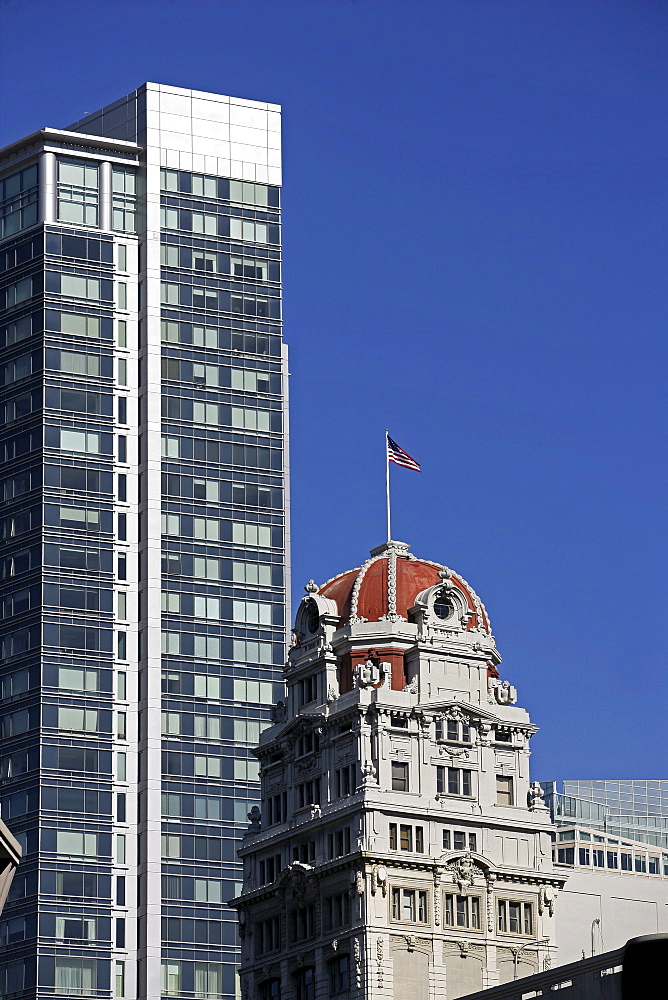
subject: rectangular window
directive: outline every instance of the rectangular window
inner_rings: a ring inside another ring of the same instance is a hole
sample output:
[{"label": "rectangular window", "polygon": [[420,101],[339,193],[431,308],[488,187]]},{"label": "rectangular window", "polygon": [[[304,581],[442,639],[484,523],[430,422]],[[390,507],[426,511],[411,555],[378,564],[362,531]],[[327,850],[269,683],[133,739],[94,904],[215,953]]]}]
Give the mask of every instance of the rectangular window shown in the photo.
[{"label": "rectangular window", "polygon": [[100,360],[99,356],[67,351],[60,351],[60,366],[59,370],[72,374],[93,376],[98,377],[100,372]]},{"label": "rectangular window", "polygon": [[531,903],[522,903],[518,901],[506,900],[498,900],[497,907],[498,930],[502,933],[522,934],[529,936],[533,934],[533,909]]},{"label": "rectangular window", "polygon": [[497,804],[505,806],[512,806],[514,803],[513,777],[496,774]]},{"label": "rectangular window", "polygon": [[170,712],[163,712],[161,713],[162,723],[162,731],[163,735],[180,735],[181,729],[181,718],[180,713]]},{"label": "rectangular window", "polygon": [[235,218],[230,218],[230,235],[231,239],[245,242],[268,243],[268,227],[266,223],[253,222]]},{"label": "rectangular window", "polygon": [[579,864],[588,866],[590,863],[590,849],[581,847],[579,850]]},{"label": "rectangular window", "polygon": [[98,852],[98,841],[96,833],[87,833],[69,830],[58,830],[56,834],[56,847],[57,853],[65,855],[88,856],[95,856]]},{"label": "rectangular window", "polygon": [[99,300],[101,290],[100,279],[94,278],[88,278],[80,276],[68,274],[61,274],[61,295],[72,298],[86,298]]},{"label": "rectangular window", "polygon": [[263,393],[269,393],[270,389],[270,378],[269,373],[262,372],[246,369],[241,369],[231,368],[231,388],[236,391],[242,392]]},{"label": "rectangular window", "polygon": [[73,336],[78,336],[99,338],[100,334],[100,319],[96,316],[89,316],[77,313],[61,312],[61,332]]},{"label": "rectangular window", "polygon": [[232,523],[232,542],[236,545],[244,545],[256,547],[271,547],[271,527],[268,525],[264,525],[241,523]]},{"label": "rectangular window", "polygon": [[5,238],[37,222],[38,177],[36,164],[10,175],[0,182],[0,216],[0,238]]},{"label": "rectangular window", "polygon": [[401,850],[409,851],[413,851],[413,831],[411,826],[402,824],[400,827],[400,846]]},{"label": "rectangular window", "polygon": [[269,433],[270,429],[270,412],[248,408],[233,407],[231,409],[231,421],[232,427],[263,433]]},{"label": "rectangular window", "polygon": [[177,995],[181,990],[181,963],[177,961],[163,961],[161,967],[161,993],[165,995]]},{"label": "rectangular window", "polygon": [[93,668],[71,667],[64,667],[60,666],[58,673],[58,684],[59,688],[82,691],[99,691],[99,672]]},{"label": "rectangular window", "polygon": [[58,729],[65,730],[83,732],[97,732],[98,728],[98,714],[97,710],[61,706],[58,711]]},{"label": "rectangular window", "polygon": [[243,601],[233,600],[232,604],[233,612],[233,621],[240,623],[244,623],[254,625],[272,625],[272,605],[249,601]]},{"label": "rectangular window", "polygon": [[117,998],[121,998],[125,997],[125,962],[121,961],[116,961],[115,966],[115,995]]},{"label": "rectangular window", "polygon": [[98,166],[88,161],[82,161],[59,159],[57,192],[59,221],[96,227],[98,223]]},{"label": "rectangular window", "polygon": [[97,960],[73,957],[55,957],[55,992],[73,995],[81,995],[94,993],[98,991],[97,972]]},{"label": "rectangular window", "polygon": [[393,761],[391,763],[391,769],[392,791],[409,792],[409,767],[408,763]]},{"label": "rectangular window", "polygon": [[[132,233],[136,232],[137,186],[136,181],[136,173],[134,169],[115,165],[112,170],[112,226],[114,230]],[[120,250],[126,247],[119,247],[119,269],[126,270],[126,261],[120,262]]]},{"label": "rectangular window", "polygon": [[192,232],[213,236],[217,235],[217,216],[209,213],[192,212]]}]

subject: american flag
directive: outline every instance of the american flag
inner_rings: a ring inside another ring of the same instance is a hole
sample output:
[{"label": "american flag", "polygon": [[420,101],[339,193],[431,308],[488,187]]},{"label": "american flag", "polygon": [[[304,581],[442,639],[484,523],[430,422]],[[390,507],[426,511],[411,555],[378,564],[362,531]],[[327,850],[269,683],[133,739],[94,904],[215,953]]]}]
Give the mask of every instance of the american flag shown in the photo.
[{"label": "american flag", "polygon": [[405,451],[387,434],[387,456],[388,460],[406,468],[416,471],[421,471],[420,464],[415,460]]}]

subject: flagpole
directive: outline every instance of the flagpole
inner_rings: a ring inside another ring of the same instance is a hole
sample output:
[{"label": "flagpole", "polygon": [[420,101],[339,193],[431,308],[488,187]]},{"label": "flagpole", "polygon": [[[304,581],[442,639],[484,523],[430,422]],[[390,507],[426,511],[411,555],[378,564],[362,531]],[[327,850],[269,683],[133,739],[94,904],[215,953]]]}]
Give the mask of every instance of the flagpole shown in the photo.
[{"label": "flagpole", "polygon": [[388,544],[391,540],[391,517],[390,494],[390,467],[389,458],[388,437],[389,431],[386,427],[385,432],[385,446],[386,468],[386,494],[387,516],[387,538]]}]

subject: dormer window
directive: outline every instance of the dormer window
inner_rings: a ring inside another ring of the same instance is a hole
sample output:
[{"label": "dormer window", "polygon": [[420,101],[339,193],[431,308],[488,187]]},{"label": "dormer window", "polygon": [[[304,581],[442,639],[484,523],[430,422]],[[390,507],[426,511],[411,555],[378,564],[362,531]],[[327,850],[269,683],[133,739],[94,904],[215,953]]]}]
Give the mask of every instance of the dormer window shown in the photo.
[{"label": "dormer window", "polygon": [[304,617],[304,623],[307,630],[310,634],[314,634],[318,632],[320,625],[320,616],[318,607],[315,601],[311,598],[306,603]]},{"label": "dormer window", "polygon": [[435,597],[433,608],[435,616],[443,621],[450,619],[454,613],[454,606],[452,601],[446,591],[442,591]]}]

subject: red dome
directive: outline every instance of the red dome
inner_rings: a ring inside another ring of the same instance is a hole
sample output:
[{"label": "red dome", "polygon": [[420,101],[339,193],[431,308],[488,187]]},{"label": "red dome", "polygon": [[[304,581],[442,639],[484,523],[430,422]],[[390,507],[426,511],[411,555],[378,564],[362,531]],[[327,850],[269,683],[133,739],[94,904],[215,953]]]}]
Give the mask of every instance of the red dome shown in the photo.
[{"label": "red dome", "polygon": [[[418,559],[410,554],[405,543],[392,542],[372,550],[370,559],[360,567],[346,572],[331,579],[319,589],[319,594],[336,602],[340,616],[339,628],[353,619],[376,621],[387,615],[395,613],[404,619],[408,619],[408,612],[421,592],[442,582],[440,572],[444,567],[437,563]],[[485,631],[489,631],[489,624],[484,608],[471,588],[456,573],[452,573],[450,579],[466,597],[469,608],[474,612],[469,621],[468,629],[478,627],[479,618]],[[395,600],[391,601],[391,587],[393,581],[396,593]]]}]

